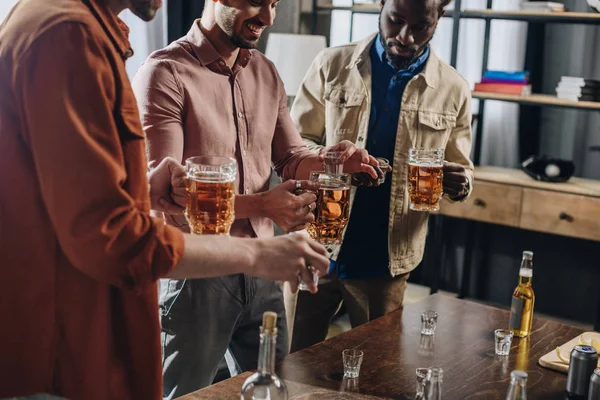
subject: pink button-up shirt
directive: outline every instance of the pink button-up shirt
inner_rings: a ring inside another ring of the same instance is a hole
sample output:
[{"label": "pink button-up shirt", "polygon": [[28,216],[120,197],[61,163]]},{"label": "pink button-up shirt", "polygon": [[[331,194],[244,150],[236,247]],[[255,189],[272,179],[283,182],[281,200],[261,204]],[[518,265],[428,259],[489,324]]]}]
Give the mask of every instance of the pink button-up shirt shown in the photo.
[{"label": "pink button-up shirt", "polygon": [[[153,53],[142,66],[134,78],[133,86],[141,113],[143,126],[147,136],[148,156],[150,162],[159,163],[165,156],[170,156],[182,162],[189,157],[200,155],[228,156],[236,159],[238,164],[238,180],[236,188],[238,194],[253,194],[268,190],[272,165],[283,179],[294,178],[298,164],[311,153],[304,144],[291,119],[287,105],[287,98],[283,84],[272,62],[258,51],[241,49],[237,60],[231,70],[203,33],[197,20],[187,35],[163,49]],[[255,217],[244,220],[235,220],[230,233],[235,236],[269,236],[273,234],[272,221],[263,217]]]}]

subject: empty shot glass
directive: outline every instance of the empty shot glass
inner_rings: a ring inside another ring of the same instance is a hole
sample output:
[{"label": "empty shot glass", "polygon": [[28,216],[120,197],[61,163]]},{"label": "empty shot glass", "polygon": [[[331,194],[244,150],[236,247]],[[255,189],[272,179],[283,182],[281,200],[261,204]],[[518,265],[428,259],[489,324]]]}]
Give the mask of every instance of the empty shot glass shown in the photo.
[{"label": "empty shot glass", "polygon": [[438,318],[438,313],[433,310],[425,310],[421,312],[421,335],[434,335]]},{"label": "empty shot glass", "polygon": [[378,157],[376,159],[378,163],[379,168],[381,169],[383,173],[383,177],[379,178],[378,181],[378,185],[382,185],[385,181],[387,173],[391,171],[391,167],[389,162],[386,158]]},{"label": "empty shot glass", "polygon": [[495,337],[495,355],[505,356],[509,355],[512,341],[513,337],[513,332],[507,329],[496,329],[494,333]]},{"label": "empty shot glass", "polygon": [[342,354],[343,357],[344,375],[345,378],[358,378],[360,372],[360,368],[362,363],[364,354],[363,351],[355,349],[345,349]]},{"label": "empty shot glass", "polygon": [[[307,291],[309,291],[308,285],[302,280],[301,276],[298,276],[298,290]],[[309,266],[307,269],[312,272],[313,280],[313,281],[317,286],[319,281],[319,277],[314,268]]]}]

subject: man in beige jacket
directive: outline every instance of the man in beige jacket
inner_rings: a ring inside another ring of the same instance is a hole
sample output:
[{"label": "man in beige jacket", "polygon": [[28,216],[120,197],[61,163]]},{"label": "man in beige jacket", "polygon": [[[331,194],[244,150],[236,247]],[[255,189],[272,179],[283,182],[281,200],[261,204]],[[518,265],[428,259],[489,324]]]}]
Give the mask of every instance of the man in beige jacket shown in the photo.
[{"label": "man in beige jacket", "polygon": [[372,155],[389,159],[394,170],[380,187],[360,187],[352,190],[350,220],[345,232],[342,245],[328,248],[331,260],[330,273],[319,282],[319,293],[313,297],[301,292],[298,297],[292,342],[292,352],[325,339],[330,320],[344,301],[354,327],[402,307],[403,298],[409,273],[422,261],[427,229],[428,213],[409,210],[407,163],[409,148],[445,148],[445,158],[443,188],[445,195],[452,200],[462,200],[470,194],[473,165],[469,158],[471,146],[471,107],[469,86],[456,71],[438,59],[429,45],[448,0],[382,0],[379,33],[359,42],[325,50],[318,55],[306,76],[292,107],[292,118],[308,146],[316,152],[347,139]]}]

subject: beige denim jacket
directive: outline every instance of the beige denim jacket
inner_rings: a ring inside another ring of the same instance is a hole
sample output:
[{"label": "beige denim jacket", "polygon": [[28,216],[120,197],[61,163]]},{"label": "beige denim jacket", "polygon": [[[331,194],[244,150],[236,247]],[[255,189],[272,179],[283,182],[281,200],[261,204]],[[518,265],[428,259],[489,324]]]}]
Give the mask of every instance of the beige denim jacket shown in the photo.
[{"label": "beige denim jacket", "polygon": [[[422,260],[427,230],[428,213],[409,211],[408,184],[408,152],[411,147],[445,148],[445,160],[462,164],[467,168],[471,189],[473,165],[469,158],[471,147],[471,97],[467,82],[451,67],[439,60],[432,50],[424,70],[408,83],[403,94],[394,155],[388,231],[390,267],[392,277],[413,270]],[[361,42],[325,49],[314,60],[300,88],[291,110],[292,117],[304,140],[311,150],[316,151],[321,147],[334,145],[343,140],[351,140],[359,148],[365,148],[371,108],[371,65],[369,51],[376,37],[375,33]],[[335,260],[339,254],[340,246],[329,246],[330,257]],[[351,205],[356,191],[353,187],[350,200]]]}]

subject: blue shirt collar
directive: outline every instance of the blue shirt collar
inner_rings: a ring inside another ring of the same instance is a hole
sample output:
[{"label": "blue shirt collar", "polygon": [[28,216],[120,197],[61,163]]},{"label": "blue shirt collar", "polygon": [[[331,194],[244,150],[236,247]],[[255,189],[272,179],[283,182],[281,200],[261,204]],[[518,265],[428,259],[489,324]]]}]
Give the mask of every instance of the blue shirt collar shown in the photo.
[{"label": "blue shirt collar", "polygon": [[409,71],[413,72],[422,67],[426,62],[429,56],[430,52],[430,47],[431,46],[427,45],[423,54],[414,61],[406,68],[402,70],[396,71],[395,69],[384,56],[385,54],[385,50],[381,42],[381,37],[379,33],[375,39],[375,50],[379,59],[383,64],[388,66],[392,68],[395,73],[399,73]]}]

